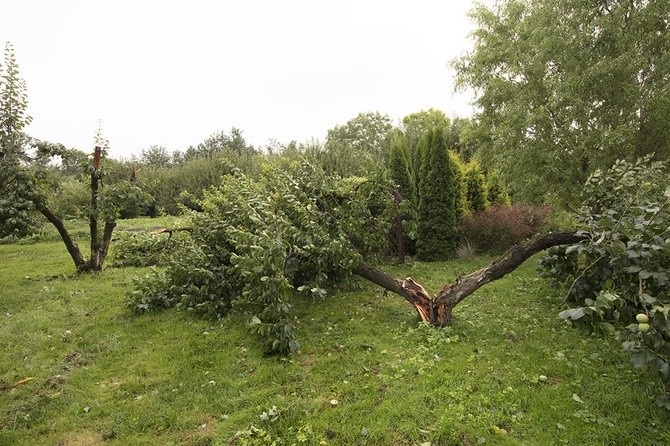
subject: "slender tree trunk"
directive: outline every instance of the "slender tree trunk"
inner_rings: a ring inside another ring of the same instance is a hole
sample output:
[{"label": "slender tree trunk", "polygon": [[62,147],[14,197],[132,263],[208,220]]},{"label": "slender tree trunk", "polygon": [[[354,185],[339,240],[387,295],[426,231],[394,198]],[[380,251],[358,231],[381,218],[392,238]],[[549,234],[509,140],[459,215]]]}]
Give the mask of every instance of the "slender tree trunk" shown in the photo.
[{"label": "slender tree trunk", "polygon": [[98,224],[98,197],[100,173],[101,148],[96,146],[94,151],[93,168],[91,174],[91,207],[89,219],[90,239],[90,269],[94,271],[100,271],[102,268],[102,264],[105,257],[101,258],[102,247],[99,235]]},{"label": "slender tree trunk", "polygon": [[76,269],[80,272],[87,271],[90,267],[89,262],[86,261],[79,248],[65,227],[64,222],[47,207],[44,204],[38,205],[38,209],[43,216],[58,230],[59,234],[65,245],[75,265]]},{"label": "slender tree trunk", "polygon": [[102,243],[100,247],[100,253],[99,255],[100,261],[99,263],[101,269],[108,252],[111,241],[113,231],[116,225],[116,221],[109,221],[105,223],[103,232],[103,236]]},{"label": "slender tree trunk", "polygon": [[422,321],[435,325],[442,326],[448,325],[451,321],[453,308],[464,299],[486,284],[498,279],[513,271],[534,254],[554,246],[577,243],[586,237],[574,232],[564,232],[562,233],[552,233],[537,237],[524,244],[518,245],[512,248],[488,266],[472,273],[458,278],[454,284],[447,283],[440,292],[433,297],[419,284],[411,278],[407,278],[401,281],[369,265],[362,262],[353,270],[354,273],[386,289],[403,297],[414,307]]}]

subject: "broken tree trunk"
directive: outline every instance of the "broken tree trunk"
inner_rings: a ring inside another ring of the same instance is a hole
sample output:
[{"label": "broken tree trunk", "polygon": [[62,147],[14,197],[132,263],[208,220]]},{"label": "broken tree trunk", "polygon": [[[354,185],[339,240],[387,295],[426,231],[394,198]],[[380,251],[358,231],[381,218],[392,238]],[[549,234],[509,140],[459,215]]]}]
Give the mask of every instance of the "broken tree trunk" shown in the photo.
[{"label": "broken tree trunk", "polygon": [[[100,168],[100,164],[102,156],[102,147],[96,146],[94,151],[94,155],[91,176],[91,207],[89,219],[91,256],[89,262],[89,269],[93,271],[101,271],[111,242],[113,231],[117,223],[113,220],[106,220],[105,222],[101,239],[99,232],[99,204],[100,200],[99,193],[102,186],[102,173]],[[133,174],[136,173],[134,169]]]},{"label": "broken tree trunk", "polygon": [[91,189],[91,199],[89,221],[90,243],[90,269],[94,271],[99,271],[102,267],[102,262],[100,258],[101,243],[98,233],[98,199],[99,181],[101,177],[100,168],[100,164],[102,149],[96,145],[94,152],[93,165],[92,165],[90,189]]},{"label": "broken tree trunk", "polygon": [[486,267],[464,276],[459,277],[454,284],[447,283],[440,292],[432,296],[419,284],[413,278],[407,278],[402,281],[363,262],[361,262],[352,272],[386,289],[403,297],[414,307],[422,321],[435,325],[442,326],[448,325],[451,321],[453,308],[464,299],[486,284],[498,279],[511,272],[536,253],[555,246],[576,243],[587,237],[574,232],[563,232],[561,233],[552,233],[536,237],[524,244],[515,246]]}]

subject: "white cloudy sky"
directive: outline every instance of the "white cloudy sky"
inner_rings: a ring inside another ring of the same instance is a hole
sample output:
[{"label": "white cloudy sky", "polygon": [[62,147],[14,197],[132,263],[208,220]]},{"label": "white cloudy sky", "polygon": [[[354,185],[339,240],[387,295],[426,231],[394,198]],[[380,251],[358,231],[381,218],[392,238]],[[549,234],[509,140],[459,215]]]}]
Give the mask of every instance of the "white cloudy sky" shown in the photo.
[{"label": "white cloudy sky", "polygon": [[447,64],[472,46],[467,34],[474,28],[465,13],[473,6],[472,0],[357,0],[267,0],[129,0],[4,0],[0,17],[0,42],[13,44],[22,77],[27,81],[32,136],[88,151],[100,120],[114,157],[128,157],[155,143],[173,151],[200,142],[216,130],[242,129],[248,142],[263,147],[271,138],[283,142],[325,138],[327,130],[367,110],[386,113],[396,121],[410,113],[435,106],[453,117],[472,114],[468,94],[454,94],[454,74]]}]

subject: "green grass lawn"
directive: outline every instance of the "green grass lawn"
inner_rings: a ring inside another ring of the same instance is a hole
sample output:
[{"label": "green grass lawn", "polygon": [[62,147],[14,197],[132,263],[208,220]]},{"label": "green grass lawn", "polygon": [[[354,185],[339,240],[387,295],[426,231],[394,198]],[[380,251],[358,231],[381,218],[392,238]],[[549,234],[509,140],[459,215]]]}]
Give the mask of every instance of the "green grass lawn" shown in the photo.
[{"label": "green grass lawn", "polygon": [[[670,415],[653,404],[662,387],[651,377],[631,371],[628,357],[616,341],[588,335],[562,323],[556,315],[563,308],[560,299],[536,275],[533,259],[510,276],[486,286],[457,307],[453,326],[442,330],[420,325],[412,309],[401,299],[361,281],[327,299],[297,304],[300,351],[289,357],[264,357],[255,338],[248,335],[241,317],[209,322],[175,310],[134,317],[126,307],[124,293],[131,288],[131,276],[146,274],[147,269],[108,269],[103,273],[77,276],[62,244],[54,241],[23,245],[0,245],[0,445],[217,445],[242,444],[465,445],[670,445]],[[483,261],[424,264],[387,268],[402,277],[411,275],[435,291],[446,281],[488,263]]]}]

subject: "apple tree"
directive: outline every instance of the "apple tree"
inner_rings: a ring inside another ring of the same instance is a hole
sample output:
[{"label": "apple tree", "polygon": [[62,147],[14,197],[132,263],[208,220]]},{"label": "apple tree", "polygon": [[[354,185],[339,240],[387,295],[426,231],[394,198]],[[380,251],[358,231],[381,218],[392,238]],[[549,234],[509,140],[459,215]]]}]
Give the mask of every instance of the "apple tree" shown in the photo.
[{"label": "apple tree", "polygon": [[132,309],[139,313],[177,306],[207,317],[220,318],[235,310],[247,315],[250,329],[258,334],[267,352],[286,353],[299,347],[293,332],[295,317],[291,308],[302,298],[326,298],[334,285],[350,279],[355,274],[401,296],[415,308],[422,321],[437,325],[450,324],[454,307],[480,287],[512,271],[528,258],[541,250],[559,244],[576,242],[581,237],[573,233],[548,234],[516,247],[486,268],[462,277],[454,284],[447,284],[439,293],[432,295],[413,279],[399,280],[372,266],[388,246],[388,235],[399,206],[391,192],[392,184],[382,178],[342,178],[326,174],[319,166],[278,159],[275,163],[266,164],[260,176],[252,178],[239,172],[224,177],[220,186],[207,192],[200,205],[204,212],[192,212],[191,242],[169,261],[166,267],[137,280],[130,300]]},{"label": "apple tree", "polygon": [[[578,215],[584,229],[580,233],[585,237],[578,243],[552,249],[549,256],[542,260],[543,274],[559,286],[564,287],[569,308],[559,315],[578,326],[614,335],[623,342],[623,348],[630,352],[634,367],[656,370],[666,382],[670,383],[670,226],[670,187],[667,183],[669,170],[666,162],[651,162],[647,159],[635,163],[619,161],[608,171],[597,171],[589,178],[584,190],[584,205]],[[659,399],[659,403],[670,409],[670,394]]]}]

